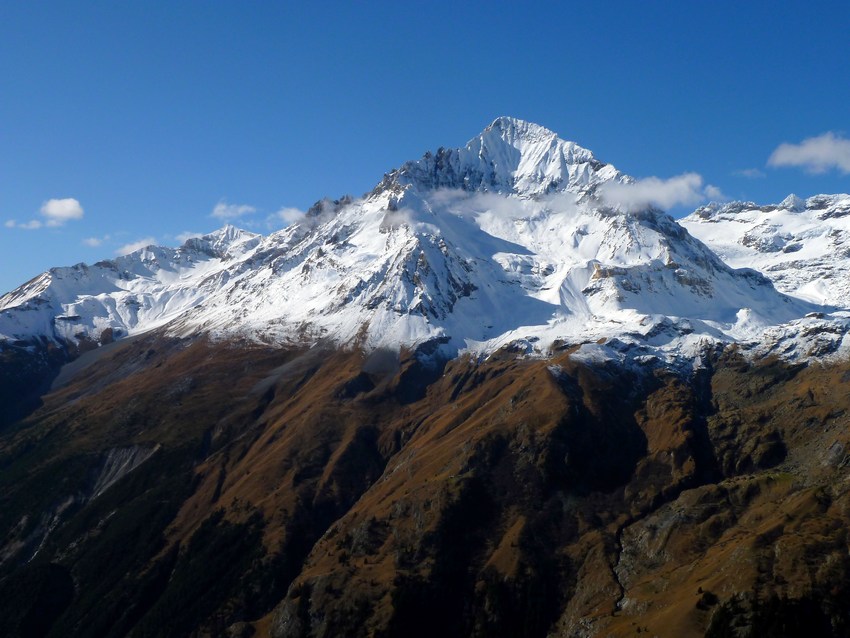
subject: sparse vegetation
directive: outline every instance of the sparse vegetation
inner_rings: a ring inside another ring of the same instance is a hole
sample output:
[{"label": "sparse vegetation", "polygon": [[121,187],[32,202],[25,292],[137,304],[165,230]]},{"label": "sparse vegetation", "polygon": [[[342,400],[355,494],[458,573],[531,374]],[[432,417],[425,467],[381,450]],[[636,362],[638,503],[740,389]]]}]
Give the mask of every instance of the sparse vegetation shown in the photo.
[{"label": "sparse vegetation", "polygon": [[[453,360],[437,375],[422,372],[412,353],[390,367],[365,371],[358,353],[289,351],[152,338],[112,349],[102,366],[44,398],[44,406],[0,432],[0,634],[12,636],[330,636],[545,636],[579,624],[610,635],[652,635],[665,626],[680,636],[847,635],[850,626],[847,548],[850,502],[842,459],[850,445],[842,420],[850,407],[844,392],[813,394],[812,388],[844,383],[844,369],[824,367],[789,370],[775,362],[758,369],[728,353],[716,356],[712,369],[698,379],[585,368],[561,352],[557,378],[540,362],[506,352],[483,363]],[[135,446],[154,451],[97,497],[93,492],[110,450]]]}]

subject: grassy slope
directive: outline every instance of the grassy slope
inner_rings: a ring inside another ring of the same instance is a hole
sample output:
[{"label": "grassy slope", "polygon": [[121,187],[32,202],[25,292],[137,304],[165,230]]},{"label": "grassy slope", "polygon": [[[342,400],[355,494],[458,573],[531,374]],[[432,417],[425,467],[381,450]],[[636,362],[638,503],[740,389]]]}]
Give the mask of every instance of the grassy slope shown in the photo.
[{"label": "grassy slope", "polygon": [[[0,434],[0,631],[3,635],[120,636],[258,634],[297,635],[452,636],[636,635],[646,630],[661,636],[725,635],[742,623],[763,634],[779,623],[792,636],[797,623],[847,633],[848,553],[847,416],[850,402],[846,366],[790,368],[773,361],[750,367],[731,353],[716,357],[715,368],[687,381],[662,373],[631,374],[615,369],[590,369],[574,364],[563,351],[551,361],[523,360],[507,350],[481,364],[458,360],[431,370],[406,354],[396,361],[319,348],[307,351],[149,337],[114,348],[44,399],[41,409]],[[109,451],[141,450],[147,459],[97,497],[92,494],[108,465]]]}]

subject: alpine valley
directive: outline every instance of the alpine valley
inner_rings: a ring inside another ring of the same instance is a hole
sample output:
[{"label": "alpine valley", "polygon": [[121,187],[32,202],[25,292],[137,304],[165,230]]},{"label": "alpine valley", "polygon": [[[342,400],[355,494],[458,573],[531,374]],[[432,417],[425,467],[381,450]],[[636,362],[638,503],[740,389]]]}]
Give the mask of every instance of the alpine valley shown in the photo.
[{"label": "alpine valley", "polygon": [[114,260],[52,269],[0,298],[0,630],[6,636],[256,636],[291,637],[374,636],[849,636],[850,620],[850,195],[790,196],[779,204],[711,203],[679,221],[651,206],[624,205],[614,195],[635,182],[585,149],[535,124],[502,116],[460,149],[440,149],[391,171],[365,196],[321,200],[289,227],[265,236],[228,226],[175,248],[150,246]]}]

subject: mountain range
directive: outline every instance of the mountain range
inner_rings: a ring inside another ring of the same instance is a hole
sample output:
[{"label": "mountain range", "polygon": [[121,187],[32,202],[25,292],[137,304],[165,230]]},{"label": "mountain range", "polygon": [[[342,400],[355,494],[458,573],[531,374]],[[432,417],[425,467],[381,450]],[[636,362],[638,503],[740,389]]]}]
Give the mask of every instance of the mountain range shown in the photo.
[{"label": "mountain range", "polygon": [[[605,200],[600,186],[634,181],[582,148],[535,124],[501,117],[461,149],[438,150],[387,174],[377,187],[362,197],[320,201],[297,223],[265,237],[229,226],[173,249],[151,246],[115,260],[51,270],[0,299],[0,335],[10,342],[40,337],[65,344],[98,343],[167,326],[168,334],[238,336],[269,343],[308,343],[323,339],[372,349],[410,347],[437,340],[445,357],[468,351],[486,355],[512,342],[545,354],[555,342],[588,343],[615,338],[641,351],[652,350],[668,358],[680,354],[691,357],[702,342],[758,341],[766,329],[798,320],[828,304],[840,309],[850,302],[840,283],[827,284],[831,267],[823,265],[825,246],[842,242],[841,215],[850,205],[846,196],[811,198],[811,207],[792,198],[774,208],[734,204],[704,206],[680,223],[652,207],[635,212]],[[726,265],[716,250],[735,266],[756,263],[762,271]],[[793,253],[795,259],[767,259]],[[800,259],[810,264],[801,276]]]},{"label": "mountain range", "polygon": [[0,633],[12,636],[613,636],[850,635],[850,525],[848,349],[850,290],[844,273],[850,245],[850,195],[790,196],[779,204],[711,203],[678,220],[652,206],[626,205],[611,196],[637,181],[541,126],[502,116],[460,149],[439,149],[389,172],[364,196],[320,200],[289,226],[266,236],[228,226],[174,248],[150,246],[113,260],[51,269],[0,299]]}]

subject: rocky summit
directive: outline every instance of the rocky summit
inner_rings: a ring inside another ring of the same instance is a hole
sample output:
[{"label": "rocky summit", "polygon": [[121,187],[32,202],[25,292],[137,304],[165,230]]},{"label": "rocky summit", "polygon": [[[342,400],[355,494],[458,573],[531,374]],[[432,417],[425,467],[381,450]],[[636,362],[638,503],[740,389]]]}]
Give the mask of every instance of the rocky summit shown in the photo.
[{"label": "rocky summit", "polygon": [[623,205],[608,194],[635,181],[583,148],[538,125],[503,116],[459,149],[439,149],[389,172],[364,196],[322,200],[289,226],[266,237],[229,226],[174,248],[150,246],[114,260],[52,269],[0,298],[0,634],[11,636],[458,636],[850,636],[850,340],[850,297],[843,272],[850,195],[791,196],[778,205],[708,204],[680,221],[651,206]]}]

